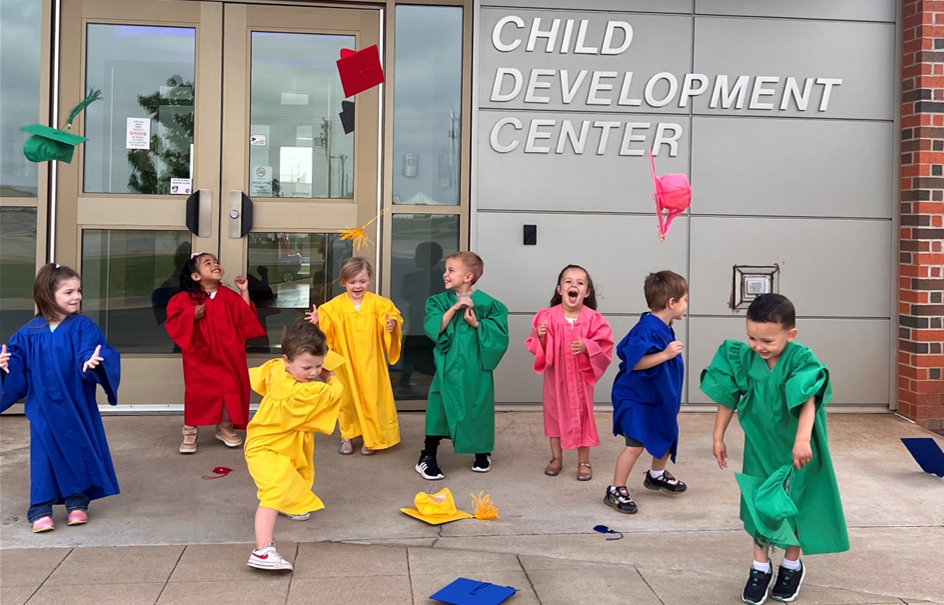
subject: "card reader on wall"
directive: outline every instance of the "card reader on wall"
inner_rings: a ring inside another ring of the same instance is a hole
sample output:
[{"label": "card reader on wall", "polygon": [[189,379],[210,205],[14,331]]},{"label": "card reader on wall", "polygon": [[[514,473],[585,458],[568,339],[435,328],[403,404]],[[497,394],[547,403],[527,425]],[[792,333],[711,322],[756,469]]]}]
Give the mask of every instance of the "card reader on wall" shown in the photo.
[{"label": "card reader on wall", "polygon": [[537,245],[537,225],[527,225],[527,224],[523,226],[523,245]]}]

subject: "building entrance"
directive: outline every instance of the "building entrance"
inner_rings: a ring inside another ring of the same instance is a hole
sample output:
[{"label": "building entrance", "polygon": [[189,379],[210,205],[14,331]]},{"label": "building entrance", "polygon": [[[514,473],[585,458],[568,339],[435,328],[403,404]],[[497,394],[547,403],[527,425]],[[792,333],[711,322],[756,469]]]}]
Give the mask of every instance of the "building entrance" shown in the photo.
[{"label": "building entrance", "polygon": [[[365,224],[377,213],[379,202],[380,91],[374,88],[346,102],[335,64],[341,49],[361,49],[380,42],[381,12],[373,9],[337,9],[180,1],[108,0],[62,0],[57,121],[91,89],[102,90],[103,100],[93,103],[72,127],[88,138],[71,164],[57,164],[53,235],[55,261],[77,267],[83,276],[84,310],[104,331],[109,343],[123,352],[122,405],[148,406],[182,402],[181,360],[162,325],[166,303],[178,290],[180,266],[196,251],[217,254],[226,273],[224,283],[244,274],[268,337],[249,342],[250,365],[277,354],[281,329],[312,307],[339,293],[338,270],[343,259],[352,254],[350,242],[341,240],[340,230]],[[372,259],[377,253],[371,246],[357,253]],[[341,123],[344,107],[354,122]]]}]

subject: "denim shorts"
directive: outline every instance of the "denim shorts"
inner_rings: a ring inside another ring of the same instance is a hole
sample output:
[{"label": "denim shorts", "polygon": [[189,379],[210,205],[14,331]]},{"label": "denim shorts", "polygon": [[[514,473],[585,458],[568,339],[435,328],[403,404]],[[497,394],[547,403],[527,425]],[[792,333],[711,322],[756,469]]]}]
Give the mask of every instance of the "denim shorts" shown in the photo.
[{"label": "denim shorts", "polygon": [[643,443],[629,436],[624,436],[625,442],[626,447],[644,447]]}]

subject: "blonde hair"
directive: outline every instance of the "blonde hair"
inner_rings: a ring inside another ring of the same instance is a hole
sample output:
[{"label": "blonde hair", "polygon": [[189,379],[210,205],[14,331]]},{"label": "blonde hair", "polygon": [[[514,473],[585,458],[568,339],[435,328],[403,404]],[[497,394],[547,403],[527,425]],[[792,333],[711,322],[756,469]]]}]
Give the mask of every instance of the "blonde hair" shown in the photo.
[{"label": "blonde hair", "polygon": [[366,270],[369,278],[373,279],[373,270],[371,264],[364,257],[352,257],[343,261],[340,268],[339,284],[343,285],[360,273]]},{"label": "blonde hair", "polygon": [[484,271],[484,262],[478,255],[470,251],[458,251],[449,256],[447,260],[456,260],[460,262],[468,272],[473,274],[473,279],[471,283],[474,284],[480,279]]}]

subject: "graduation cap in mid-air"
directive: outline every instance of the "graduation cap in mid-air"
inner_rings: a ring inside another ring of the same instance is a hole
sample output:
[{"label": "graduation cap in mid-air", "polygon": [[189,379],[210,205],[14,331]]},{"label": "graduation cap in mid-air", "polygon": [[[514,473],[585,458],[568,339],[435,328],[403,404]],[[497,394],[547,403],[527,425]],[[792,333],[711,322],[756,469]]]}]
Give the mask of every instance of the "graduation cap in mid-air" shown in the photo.
[{"label": "graduation cap in mid-air", "polygon": [[341,57],[337,62],[338,69],[345,96],[350,97],[380,84],[384,82],[384,75],[380,60],[379,51],[375,44],[358,51],[347,49],[341,49],[340,53]]},{"label": "graduation cap in mid-air", "polygon": [[431,599],[452,605],[498,605],[517,592],[515,588],[493,584],[465,578],[459,578],[429,597]]},{"label": "graduation cap in mid-air", "polygon": [[341,102],[342,111],[339,114],[340,119],[344,133],[349,134],[353,132],[355,128],[355,106],[354,102],[345,100]]},{"label": "graduation cap in mid-air", "polygon": [[[650,165],[654,189],[654,198],[659,226],[658,231],[661,240],[665,240],[673,220],[690,206],[692,194],[691,187],[687,175],[679,173],[668,174],[658,177],[656,171],[652,151],[649,150]],[[667,215],[662,214],[667,210]]]},{"label": "graduation cap in mid-air", "polygon": [[[29,160],[36,163],[54,160],[70,163],[73,157],[75,146],[87,140],[85,137],[70,132],[39,124],[32,124],[19,129],[33,134],[25,143],[23,151],[25,157]],[[91,103],[100,98],[101,94],[99,90],[91,90],[87,97],[70,111],[65,128],[70,129],[75,118]]]},{"label": "graduation cap in mid-air", "polygon": [[901,440],[924,472],[940,477],[944,477],[944,453],[934,439],[930,438],[901,438]]},{"label": "graduation cap in mid-air", "polygon": [[754,541],[761,545],[769,545],[784,549],[790,546],[799,546],[799,542],[790,521],[799,514],[797,507],[790,497],[785,487],[793,470],[792,464],[780,468],[765,480],[741,473],[734,473],[740,488],[744,502],[755,528]]}]

